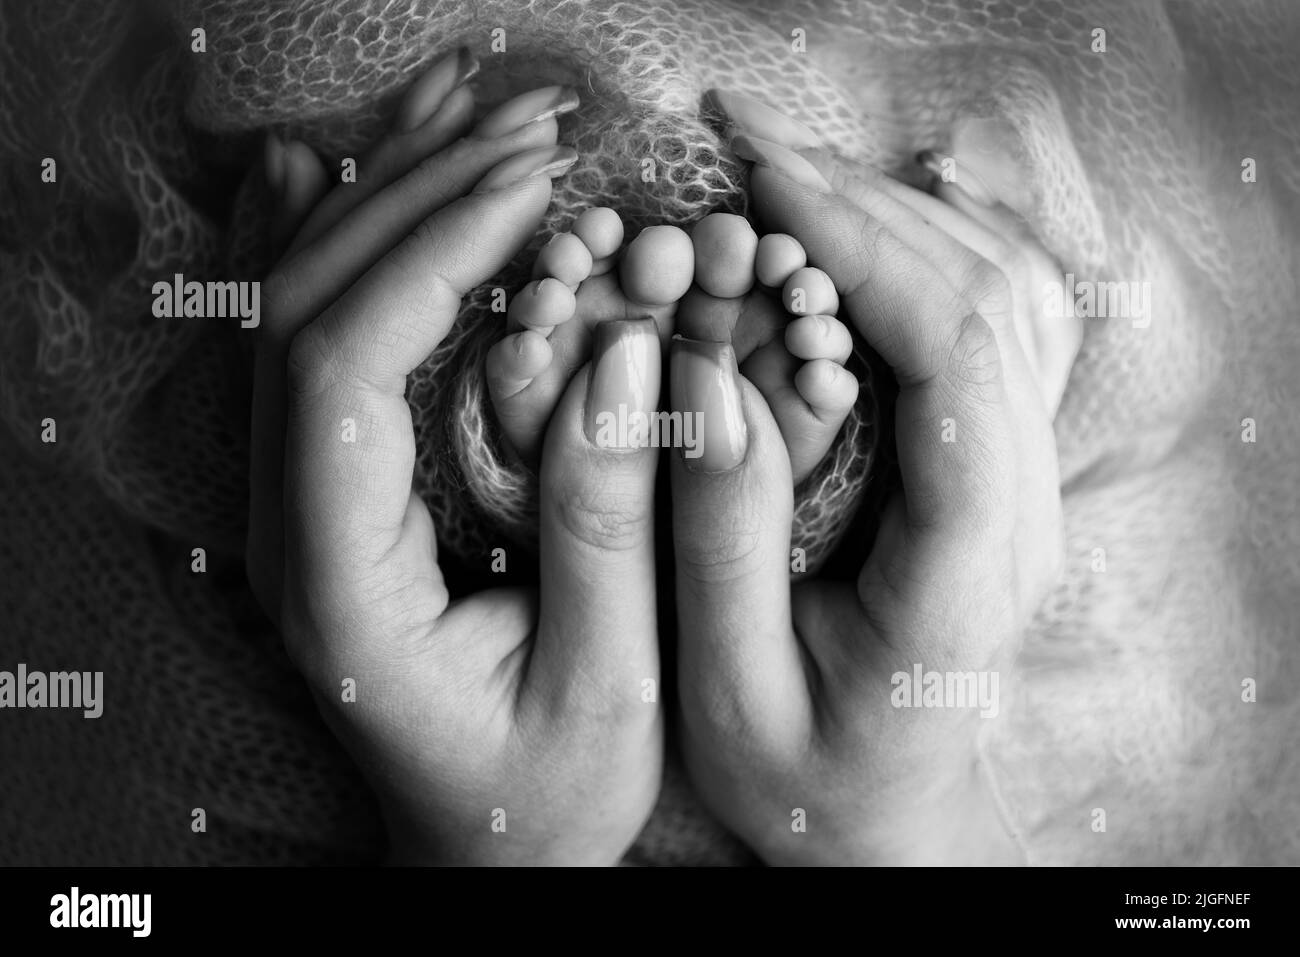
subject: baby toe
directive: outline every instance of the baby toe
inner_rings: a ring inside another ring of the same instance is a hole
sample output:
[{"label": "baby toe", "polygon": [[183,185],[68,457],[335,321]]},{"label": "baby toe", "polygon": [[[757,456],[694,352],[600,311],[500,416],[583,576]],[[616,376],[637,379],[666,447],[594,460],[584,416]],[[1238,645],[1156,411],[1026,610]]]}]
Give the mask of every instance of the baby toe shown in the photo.
[{"label": "baby toe", "polygon": [[549,342],[537,332],[526,330],[505,337],[491,347],[486,358],[486,378],[490,396],[493,402],[498,404],[513,399],[551,363],[552,353]]},{"label": "baby toe", "polygon": [[805,266],[795,271],[786,281],[782,290],[782,300],[785,307],[792,314],[801,316],[821,314],[833,315],[838,311],[839,301],[833,282],[827,274],[820,269]]},{"label": "baby toe", "polygon": [[819,315],[799,316],[790,322],[784,333],[786,347],[792,355],[805,360],[825,359],[842,364],[847,361],[853,350],[852,337],[847,327],[833,316]]},{"label": "baby toe", "polygon": [[511,326],[534,330],[547,337],[553,328],[571,318],[576,310],[576,300],[573,290],[562,281],[554,277],[531,281],[511,299],[507,312],[507,321]]},{"label": "baby toe", "polygon": [[755,262],[755,274],[759,282],[765,286],[776,288],[782,287],[795,272],[807,264],[807,255],[801,244],[792,236],[777,233],[763,235],[758,241]]},{"label": "baby toe", "polygon": [[838,428],[857,400],[860,389],[859,383],[854,375],[838,363],[828,359],[816,359],[806,363],[795,373],[794,384],[797,391],[812,412],[822,421]]},{"label": "baby toe", "polygon": [[624,294],[633,302],[653,306],[669,305],[681,299],[690,287],[694,276],[694,252],[690,237],[682,230],[674,226],[660,225],[646,228],[630,244],[620,265],[620,279]]},{"label": "baby toe", "polygon": [[724,213],[714,213],[705,217],[696,224],[691,234],[695,257],[694,272],[695,283],[705,292],[712,296],[723,299],[737,298],[748,293],[753,286],[755,275],[755,262],[759,238],[745,217]]},{"label": "baby toe", "polygon": [[607,207],[595,207],[586,210],[576,218],[570,231],[585,244],[594,260],[600,260],[615,254],[622,245],[624,234],[623,224],[617,212]]},{"label": "baby toe", "polygon": [[593,256],[585,243],[577,236],[571,233],[555,234],[539,253],[534,265],[533,273],[535,277],[551,277],[570,287],[575,287],[591,275]]}]

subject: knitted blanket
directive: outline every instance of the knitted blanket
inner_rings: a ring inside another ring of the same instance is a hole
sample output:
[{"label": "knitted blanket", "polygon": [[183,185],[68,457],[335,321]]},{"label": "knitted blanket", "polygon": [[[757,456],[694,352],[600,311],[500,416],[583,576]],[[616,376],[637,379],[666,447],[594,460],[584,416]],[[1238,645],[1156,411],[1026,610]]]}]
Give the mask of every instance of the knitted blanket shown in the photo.
[{"label": "knitted blanket", "polygon": [[[907,178],[917,149],[950,150],[974,128],[996,129],[1027,172],[1017,203],[1064,266],[1080,280],[1150,284],[1149,316],[1092,319],[1057,422],[1069,549],[1067,576],[1041,613],[981,744],[1005,818],[1033,863],[1298,863],[1300,855],[1300,757],[1291,746],[1300,717],[1300,559],[1298,286],[1300,18],[1284,0],[1235,4],[873,0],[551,0],[178,0],[52,0],[0,7],[0,667],[104,672],[102,717],[54,709],[0,712],[0,863],[351,863],[377,860],[383,836],[366,786],[325,730],[243,582],[251,334],[234,322],[155,318],[151,285],[162,279],[257,280],[269,266],[260,148],[267,129],[306,140],[335,167],[374,137],[404,87],[441,53],[466,43],[484,60],[479,99],[490,104],[535,85],[566,81],[582,90],[585,105],[560,128],[583,158],[561,182],[538,243],[592,202],[617,206],[632,226],[745,209],[744,175],[698,102],[710,85],[755,95],[805,121],[833,148]],[[487,571],[490,547],[507,540],[526,552],[535,536],[535,479],[500,456],[484,399],[480,358],[498,332],[485,289],[470,298],[452,335],[411,380],[418,444],[417,484],[436,515],[446,559],[467,588]],[[878,423],[868,391],[831,457],[798,493],[796,541],[824,558],[868,489]],[[660,805],[628,859],[638,863],[747,862],[749,854],[708,819],[671,762]],[[527,252],[498,282],[509,287],[526,277]]]}]

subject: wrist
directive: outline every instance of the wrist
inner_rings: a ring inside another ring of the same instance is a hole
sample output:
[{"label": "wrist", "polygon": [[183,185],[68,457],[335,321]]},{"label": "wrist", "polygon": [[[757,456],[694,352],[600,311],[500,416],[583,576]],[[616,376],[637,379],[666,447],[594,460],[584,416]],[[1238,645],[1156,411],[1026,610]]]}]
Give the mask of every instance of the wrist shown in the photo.
[{"label": "wrist", "polygon": [[868,843],[872,864],[912,866],[1018,866],[1026,863],[1023,852],[1004,820],[990,783],[977,757],[973,755],[959,764],[946,782],[930,788],[922,801],[899,805],[896,813],[880,817],[872,829],[876,837]]},{"label": "wrist", "polygon": [[[976,758],[970,758],[939,782],[933,778],[923,790],[911,789],[907,795],[880,799],[864,810],[855,809],[848,814],[868,823],[854,828],[847,815],[829,810],[820,813],[822,837],[785,835],[778,846],[755,849],[769,865],[896,866],[1021,866],[1027,863],[1023,851],[1004,821],[992,788]],[[833,814],[838,820],[824,821]]]}]

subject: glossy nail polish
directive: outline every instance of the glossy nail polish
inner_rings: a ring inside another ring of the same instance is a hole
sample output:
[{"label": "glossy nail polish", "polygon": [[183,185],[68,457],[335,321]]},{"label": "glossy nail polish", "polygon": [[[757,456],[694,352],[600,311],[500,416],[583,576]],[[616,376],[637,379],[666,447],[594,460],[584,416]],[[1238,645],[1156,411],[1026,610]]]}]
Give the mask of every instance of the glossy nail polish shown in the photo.
[{"label": "glossy nail polish", "polygon": [[735,137],[731,142],[732,150],[743,159],[776,170],[807,187],[822,192],[832,192],[832,186],[812,164],[797,153],[779,144],[749,135]]},{"label": "glossy nail polish", "polygon": [[654,318],[646,317],[629,320],[609,320],[596,325],[593,332],[593,354],[584,415],[584,428],[588,440],[598,448],[625,451],[648,446],[660,392],[660,342]]},{"label": "glossy nail polish", "polygon": [[555,178],[567,172],[578,159],[578,153],[570,146],[549,146],[526,151],[504,160],[487,173],[474,188],[475,194],[506,188],[534,176],[545,175]]},{"label": "glossy nail polish", "polygon": [[531,123],[558,116],[570,112],[578,107],[580,100],[575,89],[561,86],[550,86],[525,93],[510,100],[493,110],[479,122],[472,134],[476,139],[491,139],[507,135]]},{"label": "glossy nail polish", "polygon": [[394,119],[393,128],[398,133],[409,132],[419,127],[436,113],[449,94],[473,77],[479,70],[479,61],[468,48],[461,47],[436,63],[412,85],[405,95]]},{"label": "glossy nail polish", "polygon": [[684,464],[693,471],[711,473],[728,471],[736,467],[745,457],[748,439],[747,425],[743,413],[738,369],[733,348],[727,343],[696,340],[674,335],[671,350],[671,409],[696,423],[694,430],[684,427],[684,433],[693,433],[696,438],[695,448],[683,447],[682,453]]},{"label": "glossy nail polish", "polygon": [[726,116],[734,134],[745,134],[755,136],[784,146],[790,149],[819,148],[823,145],[819,137],[804,124],[755,99],[712,88],[704,94],[705,104]]}]

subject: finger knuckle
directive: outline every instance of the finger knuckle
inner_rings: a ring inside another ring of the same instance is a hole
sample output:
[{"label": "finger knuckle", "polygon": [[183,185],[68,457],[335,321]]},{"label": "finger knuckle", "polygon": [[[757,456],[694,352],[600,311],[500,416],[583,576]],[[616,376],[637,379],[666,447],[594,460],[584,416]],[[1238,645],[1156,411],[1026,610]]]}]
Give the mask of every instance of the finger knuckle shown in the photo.
[{"label": "finger knuckle", "polygon": [[442,152],[423,159],[414,166],[408,175],[409,181],[424,201],[442,204],[448,197],[449,185],[448,170],[461,169],[465,159],[466,141],[460,140]]},{"label": "finger knuckle", "polygon": [[676,544],[678,569],[690,580],[707,585],[725,585],[748,578],[758,570],[762,560],[760,549],[761,534],[749,518],[737,518],[724,528],[705,533],[695,524],[688,535],[678,535]]},{"label": "finger knuckle", "polygon": [[434,217],[429,217],[416,224],[388,259],[398,278],[400,285],[419,290],[419,296],[415,298],[429,304],[459,303],[465,291],[452,281],[445,268],[449,261],[455,262],[458,254],[448,244],[448,238],[440,229]]},{"label": "finger knuckle", "polygon": [[958,384],[967,388],[976,396],[991,399],[1000,394],[1002,379],[1002,361],[995,334],[989,323],[977,312],[972,311],[961,320],[955,333],[949,353],[948,372],[951,379]]},{"label": "finger knuckle", "polygon": [[311,325],[297,333],[290,343],[286,360],[286,385],[291,396],[306,397],[317,395],[327,389],[337,379],[336,370],[337,360],[316,325]]},{"label": "finger knuckle", "polygon": [[568,535],[590,548],[603,551],[627,551],[641,546],[646,542],[649,531],[649,520],[646,507],[633,497],[614,493],[607,489],[598,490],[571,488],[554,497],[554,509],[558,522]]},{"label": "finger knuckle", "polygon": [[1012,289],[1010,281],[1002,269],[982,257],[978,257],[967,269],[962,284],[963,295],[969,301],[977,303],[993,303],[1005,308],[1011,301]]}]

